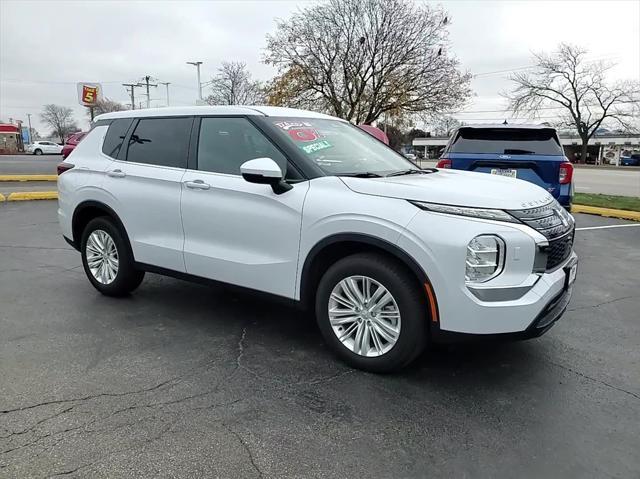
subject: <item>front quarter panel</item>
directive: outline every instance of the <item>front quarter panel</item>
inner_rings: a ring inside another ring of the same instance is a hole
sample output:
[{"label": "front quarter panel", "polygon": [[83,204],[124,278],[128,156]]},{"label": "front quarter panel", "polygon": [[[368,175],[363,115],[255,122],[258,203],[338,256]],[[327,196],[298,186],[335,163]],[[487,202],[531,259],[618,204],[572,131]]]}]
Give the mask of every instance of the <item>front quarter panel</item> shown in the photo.
[{"label": "front quarter panel", "polygon": [[296,299],[300,299],[301,274],[305,261],[313,247],[325,239],[335,235],[354,234],[367,235],[396,245],[406,226],[417,213],[417,209],[404,200],[357,193],[351,190],[337,177],[322,177],[311,180],[303,211],[301,239],[297,278]]}]

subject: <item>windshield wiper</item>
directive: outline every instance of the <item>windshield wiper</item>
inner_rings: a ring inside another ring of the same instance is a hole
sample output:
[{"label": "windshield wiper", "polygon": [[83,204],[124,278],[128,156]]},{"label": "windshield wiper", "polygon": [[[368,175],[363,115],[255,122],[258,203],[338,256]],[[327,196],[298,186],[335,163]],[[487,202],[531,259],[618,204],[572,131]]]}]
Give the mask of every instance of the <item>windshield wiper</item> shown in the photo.
[{"label": "windshield wiper", "polygon": [[357,173],[342,173],[336,176],[344,176],[360,178],[379,178],[383,176],[381,175],[376,173],[370,172],[361,172]]},{"label": "windshield wiper", "polygon": [[407,169],[405,170],[401,170],[388,174],[387,177],[406,175],[417,174],[426,174],[434,172],[433,168],[428,170],[416,169]]}]

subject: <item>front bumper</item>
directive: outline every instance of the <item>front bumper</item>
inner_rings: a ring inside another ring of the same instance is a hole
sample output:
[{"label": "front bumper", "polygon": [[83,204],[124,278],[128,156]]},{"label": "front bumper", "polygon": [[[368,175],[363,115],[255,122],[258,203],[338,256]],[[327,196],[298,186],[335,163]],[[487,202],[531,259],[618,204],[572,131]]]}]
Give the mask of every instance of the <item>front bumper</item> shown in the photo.
[{"label": "front bumper", "polygon": [[[569,257],[551,270],[539,274],[532,271],[538,245],[546,243],[547,239],[528,226],[522,225],[454,218],[450,215],[431,214],[427,217],[426,212],[416,218],[409,226],[406,233],[400,238],[399,245],[418,261],[427,275],[437,300],[439,321],[430,323],[436,336],[441,332],[486,336],[507,334],[533,336],[541,334],[561,316],[571,295],[565,268],[577,260],[577,255],[572,250]],[[464,270],[466,247],[471,238],[480,234],[493,234],[502,238],[507,246],[503,273],[488,282],[474,285],[465,283]]]}]

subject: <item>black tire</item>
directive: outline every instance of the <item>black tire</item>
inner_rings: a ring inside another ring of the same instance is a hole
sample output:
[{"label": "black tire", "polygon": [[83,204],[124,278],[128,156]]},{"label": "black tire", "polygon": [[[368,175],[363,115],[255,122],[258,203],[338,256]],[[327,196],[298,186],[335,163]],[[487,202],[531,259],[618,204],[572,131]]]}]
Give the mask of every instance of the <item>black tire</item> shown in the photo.
[{"label": "black tire", "polygon": [[[90,221],[85,228],[82,234],[81,243],[81,253],[83,266],[86,274],[92,285],[101,293],[108,296],[125,296],[137,288],[144,278],[145,272],[135,268],[134,261],[130,246],[126,237],[117,225],[108,217],[98,217]],[[98,282],[91,272],[88,265],[86,251],[88,238],[95,230],[101,230],[107,233],[112,239],[116,247],[118,259],[118,268],[116,276],[110,284],[105,284]]]},{"label": "black tire", "polygon": [[34,155],[42,155],[43,153],[41,149],[38,149],[34,150]]},{"label": "black tire", "polygon": [[[427,343],[427,301],[417,280],[398,262],[379,254],[369,253],[361,253],[343,258],[330,267],[321,279],[317,290],[315,308],[317,322],[325,340],[339,357],[353,367],[371,372],[382,373],[398,370],[416,359],[424,350]],[[341,342],[334,332],[329,320],[329,298],[335,286],[346,277],[359,275],[369,277],[380,283],[391,293],[397,304],[401,318],[400,332],[396,343],[388,352],[376,357],[366,357],[355,353]]]}]

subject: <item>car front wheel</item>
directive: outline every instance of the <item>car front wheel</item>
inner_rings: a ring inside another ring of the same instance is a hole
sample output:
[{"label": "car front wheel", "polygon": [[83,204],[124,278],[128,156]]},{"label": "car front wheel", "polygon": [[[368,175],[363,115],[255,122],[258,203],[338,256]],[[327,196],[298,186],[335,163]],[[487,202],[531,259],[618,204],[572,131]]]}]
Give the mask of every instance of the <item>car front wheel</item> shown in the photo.
[{"label": "car front wheel", "polygon": [[316,315],[319,327],[325,339],[339,357],[354,367],[373,372],[389,372],[404,367],[416,358],[425,348],[427,337],[427,313],[426,301],[418,282],[401,264],[382,255],[363,253],[344,258],[329,268],[320,281],[316,297]]},{"label": "car front wheel", "polygon": [[43,153],[41,149],[36,149],[34,152],[35,155],[42,155]]},{"label": "car front wheel", "polygon": [[144,279],[144,272],[136,269],[127,240],[118,227],[112,220],[106,217],[100,217],[92,220],[88,223],[82,235],[81,246],[82,261],[86,275],[93,286],[103,294],[110,296],[123,296],[136,289]]}]

